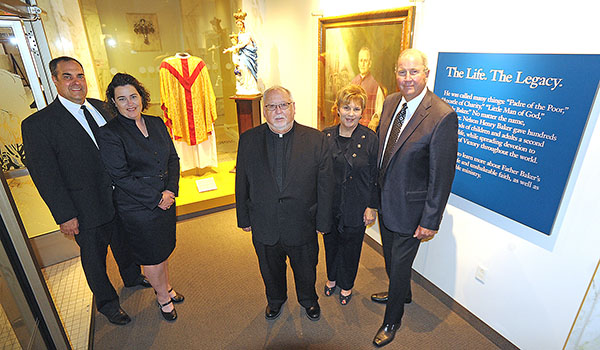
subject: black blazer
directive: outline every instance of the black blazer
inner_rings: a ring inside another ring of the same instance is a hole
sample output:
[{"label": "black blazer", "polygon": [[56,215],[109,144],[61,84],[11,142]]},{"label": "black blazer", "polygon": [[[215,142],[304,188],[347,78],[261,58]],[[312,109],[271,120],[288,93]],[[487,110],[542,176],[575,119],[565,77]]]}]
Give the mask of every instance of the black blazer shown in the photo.
[{"label": "black blazer", "polygon": [[[381,200],[379,211],[383,216],[388,230],[413,235],[418,225],[431,230],[438,230],[449,195],[454,177],[458,143],[458,122],[456,112],[445,102],[428,90],[394,146],[392,157],[386,169],[383,181],[379,184]],[[401,93],[393,93],[385,99],[378,131],[379,140],[378,161],[381,162],[383,146],[394,113],[401,100]]]},{"label": "black blazer", "polygon": [[99,137],[100,153],[107,169],[116,186],[114,196],[120,210],[155,209],[162,198],[162,191],[169,190],[177,196],[179,179],[179,159],[164,122],[158,117],[142,115],[147,127],[149,137],[147,140],[136,125],[135,121],[119,115],[101,128]]},{"label": "black blazer", "polygon": [[323,130],[327,138],[334,168],[336,163],[341,160],[345,165],[342,173],[338,174],[334,171],[335,179],[335,188],[333,206],[333,218],[340,218],[340,225],[353,227],[364,226],[363,215],[367,207],[378,209],[378,199],[377,176],[378,172],[377,159],[378,143],[376,134],[368,128],[359,124],[353,132],[347,149],[341,149],[338,141],[339,131],[339,124]]},{"label": "black blazer", "polygon": [[[112,184],[101,160],[98,148],[79,122],[73,117],[57,98],[45,108],[31,115],[22,122],[22,132],[26,166],[42,198],[49,208],[57,224],[61,224],[77,216],[80,229],[94,228],[109,222],[114,218],[114,208],[112,200]],[[87,99],[103,116],[106,120],[110,120],[110,114],[105,108],[105,102],[93,99]]]},{"label": "black blazer", "polygon": [[251,226],[254,239],[266,245],[272,245],[280,241],[285,245],[296,246],[305,244],[316,238],[316,230],[329,233],[331,225],[331,209],[333,189],[333,179],[331,159],[324,134],[315,129],[295,123],[295,128],[291,145],[291,154],[282,191],[279,191],[275,178],[271,170],[267,153],[267,135],[270,131],[266,123],[247,131],[240,136],[237,159],[236,174],[236,207],[238,226],[242,228]]}]

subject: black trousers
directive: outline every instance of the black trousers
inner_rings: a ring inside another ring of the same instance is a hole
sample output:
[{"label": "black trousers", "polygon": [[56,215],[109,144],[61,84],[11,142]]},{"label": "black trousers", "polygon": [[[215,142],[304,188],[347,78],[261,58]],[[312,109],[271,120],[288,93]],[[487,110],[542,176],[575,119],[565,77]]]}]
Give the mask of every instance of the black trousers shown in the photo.
[{"label": "black trousers", "polygon": [[345,290],[350,290],[353,288],[358,268],[366,226],[354,227],[343,227],[343,232],[338,231],[337,222],[330,233],[323,235],[325,250],[328,280],[332,281],[336,281],[336,285]]},{"label": "black trousers", "polygon": [[410,286],[412,266],[420,244],[420,240],[413,237],[414,233],[400,233],[391,231],[385,227],[385,220],[382,215],[379,215],[379,222],[385,262],[385,266],[389,279],[388,298],[383,324],[400,324],[404,311],[404,301],[406,297],[411,295],[411,290]]},{"label": "black trousers", "polygon": [[117,220],[116,217],[113,221],[95,228],[80,230],[79,234],[74,236],[76,241],[80,248],[81,260],[84,273],[89,286],[95,298],[96,306],[99,312],[109,315],[115,312],[120,307],[118,296],[107,275],[106,268],[107,251],[109,244],[117,263],[121,277],[125,285],[134,285],[140,274],[140,267],[135,264],[131,253],[126,243],[124,235],[119,233]]},{"label": "black trousers", "polygon": [[287,246],[279,242],[274,245],[266,245],[259,242],[253,238],[253,242],[258,259],[260,270],[265,287],[268,305],[273,308],[279,308],[287,299],[287,280],[286,273],[287,269],[286,258],[289,258],[294,277],[296,289],[297,298],[300,304],[306,308],[317,305],[318,297],[315,290],[316,274],[316,267],[318,260],[318,242],[316,234],[314,240],[302,246]]}]

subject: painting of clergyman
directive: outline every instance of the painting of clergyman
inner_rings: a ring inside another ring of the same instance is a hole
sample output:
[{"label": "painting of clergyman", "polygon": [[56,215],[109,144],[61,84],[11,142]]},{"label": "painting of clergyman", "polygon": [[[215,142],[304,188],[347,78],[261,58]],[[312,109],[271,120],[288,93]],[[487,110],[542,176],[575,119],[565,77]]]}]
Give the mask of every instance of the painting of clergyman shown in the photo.
[{"label": "painting of clergyman", "polygon": [[397,90],[394,70],[398,55],[402,50],[412,46],[412,30],[414,14],[414,7],[362,13],[343,16],[321,18],[319,22],[319,45],[318,116],[318,127],[322,129],[338,122],[337,117],[330,112],[335,101],[337,92],[344,86],[351,83],[361,85],[367,93],[367,102],[360,123],[373,129],[377,127],[385,96]]},{"label": "painting of clergyman", "polygon": [[132,49],[135,51],[162,51],[159,31],[157,14],[127,13],[126,16],[128,25],[132,38]]}]

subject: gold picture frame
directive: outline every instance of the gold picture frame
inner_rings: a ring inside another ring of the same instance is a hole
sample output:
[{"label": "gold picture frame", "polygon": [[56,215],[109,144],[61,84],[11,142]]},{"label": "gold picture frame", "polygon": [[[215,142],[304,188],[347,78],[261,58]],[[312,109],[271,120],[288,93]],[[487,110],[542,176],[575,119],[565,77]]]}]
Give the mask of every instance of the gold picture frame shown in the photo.
[{"label": "gold picture frame", "polygon": [[331,17],[319,18],[318,39],[319,52],[318,77],[318,128],[323,129],[334,124],[335,118],[331,113],[337,91],[358,75],[358,55],[361,48],[366,47],[370,49],[371,63],[370,73],[375,78],[386,95],[397,90],[394,69],[399,54],[402,50],[412,47],[415,7],[408,7]]}]

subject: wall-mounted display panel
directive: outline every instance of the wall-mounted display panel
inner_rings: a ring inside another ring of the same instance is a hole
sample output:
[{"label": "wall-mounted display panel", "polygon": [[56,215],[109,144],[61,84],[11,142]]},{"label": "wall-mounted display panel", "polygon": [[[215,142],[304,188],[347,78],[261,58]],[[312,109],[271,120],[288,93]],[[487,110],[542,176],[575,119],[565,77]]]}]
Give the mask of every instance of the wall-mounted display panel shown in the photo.
[{"label": "wall-mounted display panel", "polygon": [[448,103],[457,111],[459,119],[459,145],[453,193],[550,236],[564,191],[600,81],[600,55],[540,54],[439,53],[434,92]]}]

